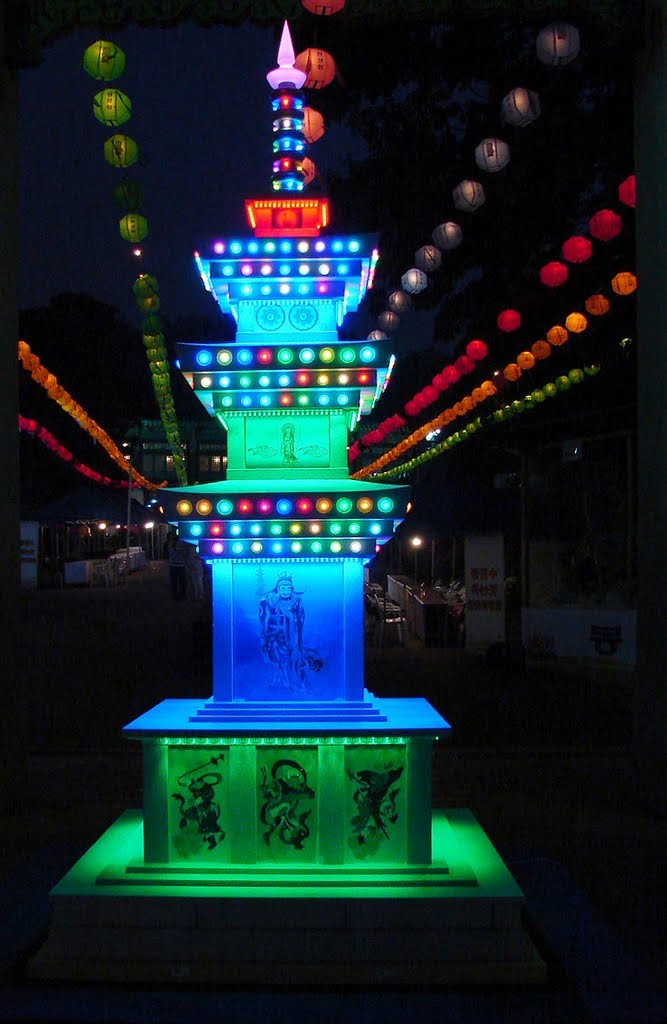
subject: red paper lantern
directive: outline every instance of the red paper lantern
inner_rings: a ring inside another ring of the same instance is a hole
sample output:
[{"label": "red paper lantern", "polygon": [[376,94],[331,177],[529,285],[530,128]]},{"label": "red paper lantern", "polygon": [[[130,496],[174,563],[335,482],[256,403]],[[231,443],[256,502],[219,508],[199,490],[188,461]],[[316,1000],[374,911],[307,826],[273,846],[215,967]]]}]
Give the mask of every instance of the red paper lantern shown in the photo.
[{"label": "red paper lantern", "polygon": [[597,239],[603,241],[609,241],[619,234],[623,226],[621,217],[613,211],[608,209],[602,209],[591,217],[589,223],[589,229],[592,236]]},{"label": "red paper lantern", "polygon": [[592,253],[592,246],[590,240],[582,236],[572,236],[564,242],[561,248],[561,253],[564,259],[571,263],[582,263],[588,260]]},{"label": "red paper lantern", "polygon": [[460,378],[461,374],[457,368],[453,365],[448,365],[441,370],[441,374],[448,386],[457,382]]},{"label": "red paper lantern", "polygon": [[629,207],[636,208],[636,178],[634,174],[627,177],[618,187],[618,197],[621,202]]},{"label": "red paper lantern", "polygon": [[518,329],[521,325],[521,317],[518,311],[511,309],[505,309],[497,316],[497,325],[500,330],[506,333],[510,333]]},{"label": "red paper lantern", "polygon": [[411,400],[404,405],[404,410],[407,416],[412,417],[418,414],[419,409],[417,405],[414,400]]},{"label": "red paper lantern", "polygon": [[541,267],[539,274],[540,280],[546,287],[558,287],[565,283],[568,277],[568,271],[566,266],[562,263],[558,261],[552,261]]},{"label": "red paper lantern", "polygon": [[322,15],[327,16],[332,15],[340,11],[344,8],[346,0],[326,0],[326,2],[321,2],[321,0],[302,0],[302,6],[309,12],[316,15]]},{"label": "red paper lantern", "polygon": [[439,393],[438,389],[431,384],[426,386],[421,393],[425,397],[426,404],[430,404],[435,401],[439,397]]},{"label": "red paper lantern", "polygon": [[447,388],[447,384],[442,374],[438,373],[432,380],[432,384],[439,392],[443,391]]},{"label": "red paper lantern", "polygon": [[462,355],[456,359],[454,365],[460,374],[469,374],[474,368],[474,361],[466,355]]},{"label": "red paper lantern", "polygon": [[466,345],[466,353],[469,358],[476,362],[485,358],[488,352],[488,349],[485,343],[480,339],[474,339]]}]

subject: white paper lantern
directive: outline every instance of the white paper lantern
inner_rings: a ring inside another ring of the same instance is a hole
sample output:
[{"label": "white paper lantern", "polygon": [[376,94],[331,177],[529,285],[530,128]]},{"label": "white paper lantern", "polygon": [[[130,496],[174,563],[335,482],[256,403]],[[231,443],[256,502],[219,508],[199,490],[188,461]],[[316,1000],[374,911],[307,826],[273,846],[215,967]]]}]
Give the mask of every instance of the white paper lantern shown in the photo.
[{"label": "white paper lantern", "polygon": [[432,239],[437,248],[444,251],[453,249],[460,245],[463,235],[460,227],[456,222],[449,221],[437,226],[432,233]]},{"label": "white paper lantern", "polygon": [[398,329],[400,322],[400,317],[395,313],[389,310],[384,310],[377,319],[377,323],[380,330],[387,333],[392,333]]},{"label": "white paper lantern", "polygon": [[503,98],[501,105],[501,116],[507,123],[521,127],[530,124],[540,116],[541,111],[539,97],[537,93],[523,87],[516,87]]},{"label": "white paper lantern", "polygon": [[411,302],[409,297],[405,291],[399,289],[394,291],[388,296],[387,303],[389,310],[400,315],[411,311]]},{"label": "white paper lantern", "polygon": [[485,193],[482,183],[468,179],[464,179],[455,187],[452,193],[453,201],[456,208],[462,211],[468,212],[472,212],[478,209],[485,201]]},{"label": "white paper lantern", "polygon": [[420,268],[414,267],[406,271],[401,278],[401,285],[404,291],[410,294],[416,294],[422,291],[427,287],[428,281],[427,275]]},{"label": "white paper lantern", "polygon": [[536,41],[536,55],[541,62],[552,67],[562,67],[572,62],[578,55],[580,48],[580,40],[579,31],[573,26],[564,22],[553,22],[539,32]]},{"label": "white paper lantern", "polygon": [[367,340],[376,341],[386,340],[388,338],[388,334],[380,330],[376,329],[371,331],[367,337]]},{"label": "white paper lantern", "polygon": [[506,167],[510,160],[510,155],[509,146],[503,140],[496,138],[486,138],[475,148],[475,159],[477,164],[481,169],[491,173],[499,171]]},{"label": "white paper lantern", "polygon": [[442,258],[439,250],[433,245],[423,245],[415,253],[415,263],[418,268],[428,273],[436,270],[440,267]]}]

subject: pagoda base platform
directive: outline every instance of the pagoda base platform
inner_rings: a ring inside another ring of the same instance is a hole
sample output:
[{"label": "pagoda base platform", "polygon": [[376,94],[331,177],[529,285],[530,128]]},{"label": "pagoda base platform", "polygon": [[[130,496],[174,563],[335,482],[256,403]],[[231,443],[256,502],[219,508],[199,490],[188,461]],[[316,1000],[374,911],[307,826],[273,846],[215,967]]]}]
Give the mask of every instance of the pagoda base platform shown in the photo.
[{"label": "pagoda base platform", "polygon": [[429,865],[231,865],[147,863],[143,858],[143,819],[140,811],[126,811],[51,891],[52,920],[47,940],[27,966],[30,978],[125,983],[203,983],[227,986],[519,985],[545,983],[548,970],[524,928],[524,901],[522,893],[479,824],[467,809],[434,812],[432,833],[433,859]]}]

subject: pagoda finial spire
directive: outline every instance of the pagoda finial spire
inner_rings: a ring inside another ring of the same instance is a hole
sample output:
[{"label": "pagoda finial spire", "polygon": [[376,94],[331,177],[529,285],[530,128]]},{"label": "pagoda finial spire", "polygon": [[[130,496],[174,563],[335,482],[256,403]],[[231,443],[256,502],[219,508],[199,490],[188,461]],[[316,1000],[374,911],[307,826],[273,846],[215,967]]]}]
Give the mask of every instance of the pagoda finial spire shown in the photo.
[{"label": "pagoda finial spire", "polygon": [[266,76],[271,88],[275,90],[282,86],[296,89],[300,89],[307,77],[305,73],[294,67],[295,56],[294,49],[287,21],[284,22],[277,58],[278,64],[276,68],[269,72]]}]

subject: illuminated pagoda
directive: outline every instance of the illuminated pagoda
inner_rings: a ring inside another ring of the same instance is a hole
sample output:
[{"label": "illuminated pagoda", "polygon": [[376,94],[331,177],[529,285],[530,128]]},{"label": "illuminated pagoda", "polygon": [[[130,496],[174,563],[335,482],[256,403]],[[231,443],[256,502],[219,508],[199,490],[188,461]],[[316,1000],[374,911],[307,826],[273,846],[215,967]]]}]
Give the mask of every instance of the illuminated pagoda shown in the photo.
[{"label": "illuminated pagoda", "polygon": [[[205,288],[238,325],[234,343],[179,344],[179,367],[200,400],[228,433],[228,470],[224,481],[161,490],[166,517],[212,566],[213,688],[211,699],[167,699],[125,727],[124,734],[144,746],[144,812],[128,811],[54,889],[52,933],[31,967],[35,976],[272,983],[471,981],[533,980],[542,967],[520,925],[522,895],[472,815],[463,810],[431,815],[432,742],[450,727],[422,697],[379,699],[364,688],[363,570],[405,515],[410,488],[349,479],[347,437],[359,417],[369,412],[390,377],[391,341],[346,338],[345,315],[356,310],[372,280],[377,254],[374,237],[331,233],[327,199],[304,194],[303,80],[285,24],[275,69],[268,74],[273,116],[272,196],[245,202],[252,235],[221,240],[195,257]],[[105,935],[112,918],[117,940]]]}]

